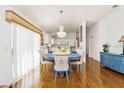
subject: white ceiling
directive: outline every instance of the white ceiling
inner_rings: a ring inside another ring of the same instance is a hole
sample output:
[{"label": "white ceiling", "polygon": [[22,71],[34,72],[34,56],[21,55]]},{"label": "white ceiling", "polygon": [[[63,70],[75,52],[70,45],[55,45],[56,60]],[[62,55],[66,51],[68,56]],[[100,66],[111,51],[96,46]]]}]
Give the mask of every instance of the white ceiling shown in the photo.
[{"label": "white ceiling", "polygon": [[62,10],[64,11],[63,16],[64,31],[69,32],[71,32],[78,31],[79,25],[82,22],[80,21],[86,20],[87,24],[87,27],[89,27],[98,21],[105,16],[110,13],[113,9],[111,5],[24,5],[26,6],[23,5],[19,6],[14,6],[15,8],[19,10],[24,14],[35,22],[38,26],[43,28],[46,31],[51,32],[55,32],[59,31],[58,25],[59,25],[60,18],[60,14],[59,11]]}]

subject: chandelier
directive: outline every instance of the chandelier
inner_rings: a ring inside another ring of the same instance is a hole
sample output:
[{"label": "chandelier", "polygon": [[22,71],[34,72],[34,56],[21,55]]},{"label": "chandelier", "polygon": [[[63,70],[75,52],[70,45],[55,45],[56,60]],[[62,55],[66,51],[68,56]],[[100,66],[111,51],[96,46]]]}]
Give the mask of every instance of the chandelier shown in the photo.
[{"label": "chandelier", "polygon": [[64,26],[62,26],[62,16],[63,10],[60,11],[61,17],[61,23],[59,27],[59,30],[61,31],[57,32],[57,36],[60,38],[64,38],[67,34],[68,33],[64,32]]}]

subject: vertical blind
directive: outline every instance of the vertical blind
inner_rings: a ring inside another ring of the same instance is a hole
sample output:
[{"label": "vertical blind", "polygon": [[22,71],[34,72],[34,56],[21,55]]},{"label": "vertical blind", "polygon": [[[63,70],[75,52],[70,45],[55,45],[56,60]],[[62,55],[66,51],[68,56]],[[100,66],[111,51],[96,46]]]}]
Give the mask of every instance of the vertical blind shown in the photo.
[{"label": "vertical blind", "polygon": [[15,77],[13,78],[16,79],[22,76],[30,71],[37,66],[40,62],[40,52],[39,54],[40,48],[40,39],[41,41],[40,37],[41,38],[39,34],[29,30],[29,29],[26,28],[18,24],[14,23],[12,23],[13,25],[13,32],[12,30],[13,36],[12,34],[13,38],[13,50],[14,54],[13,52],[14,68],[14,72],[13,72]]}]

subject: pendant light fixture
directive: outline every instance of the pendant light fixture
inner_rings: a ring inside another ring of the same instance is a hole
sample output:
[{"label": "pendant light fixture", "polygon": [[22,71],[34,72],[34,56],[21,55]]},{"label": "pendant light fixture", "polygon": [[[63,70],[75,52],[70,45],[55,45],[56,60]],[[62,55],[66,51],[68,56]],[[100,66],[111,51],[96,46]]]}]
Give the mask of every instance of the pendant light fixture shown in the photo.
[{"label": "pendant light fixture", "polygon": [[60,23],[59,30],[61,31],[57,32],[57,36],[60,38],[64,38],[67,34],[68,33],[64,32],[64,26],[62,24],[62,18],[63,10],[60,10],[59,14],[60,13],[61,14]]}]

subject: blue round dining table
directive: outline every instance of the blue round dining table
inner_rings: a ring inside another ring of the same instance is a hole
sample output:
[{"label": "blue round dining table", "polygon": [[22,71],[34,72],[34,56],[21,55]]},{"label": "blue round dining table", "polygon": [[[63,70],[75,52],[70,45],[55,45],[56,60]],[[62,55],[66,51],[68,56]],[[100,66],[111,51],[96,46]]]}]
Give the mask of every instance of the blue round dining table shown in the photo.
[{"label": "blue round dining table", "polygon": [[[69,57],[69,61],[79,61],[80,59],[80,55],[77,53],[70,53],[68,59]],[[50,61],[54,61],[54,57],[52,53],[48,53],[44,55],[44,60]]]}]

